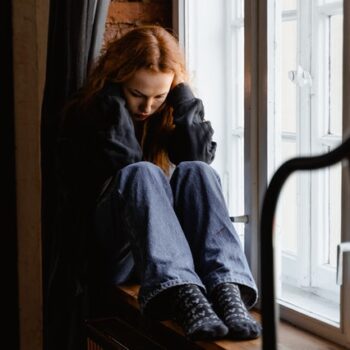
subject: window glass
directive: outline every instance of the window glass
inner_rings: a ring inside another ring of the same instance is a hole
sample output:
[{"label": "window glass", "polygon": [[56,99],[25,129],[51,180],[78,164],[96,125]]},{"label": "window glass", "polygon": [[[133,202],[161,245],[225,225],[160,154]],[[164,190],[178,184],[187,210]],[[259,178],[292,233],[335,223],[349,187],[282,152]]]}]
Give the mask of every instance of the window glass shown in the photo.
[{"label": "window glass", "polygon": [[283,0],[282,3],[283,9],[284,11],[289,10],[295,10],[296,8],[296,0]]},{"label": "window glass", "polygon": [[[297,221],[297,190],[296,175],[292,175],[287,181],[281,194],[280,206],[282,206],[282,210],[280,224],[280,232],[282,240],[282,250],[290,254],[297,255]],[[285,141],[282,146],[283,152],[283,159],[289,159],[296,156],[296,146],[295,142],[291,141]]]},{"label": "window glass", "polygon": [[330,17],[330,43],[329,41],[330,49],[330,97],[330,134],[342,135],[342,54],[343,32],[343,15],[335,15]]},{"label": "window glass", "polygon": [[330,202],[328,215],[330,219],[329,222],[329,248],[326,252],[326,263],[330,265],[331,267],[336,268],[337,248],[341,238],[341,186],[338,185],[341,183],[341,171],[342,167],[340,163],[330,168],[329,181]]},{"label": "window glass", "polygon": [[282,86],[282,127],[282,131],[296,132],[296,85],[292,83],[295,74],[295,70],[297,66],[297,23],[295,19],[291,21],[284,21],[282,24],[282,70],[281,74]]}]

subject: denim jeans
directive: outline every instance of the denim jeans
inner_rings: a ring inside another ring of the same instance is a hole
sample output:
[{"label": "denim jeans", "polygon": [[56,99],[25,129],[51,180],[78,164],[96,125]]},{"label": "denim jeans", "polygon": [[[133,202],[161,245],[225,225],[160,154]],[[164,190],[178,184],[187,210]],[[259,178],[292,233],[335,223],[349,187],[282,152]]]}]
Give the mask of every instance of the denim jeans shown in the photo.
[{"label": "denim jeans", "polygon": [[160,168],[149,162],[139,162],[125,167],[117,173],[100,199],[96,211],[96,231],[106,262],[107,273],[111,283],[120,284],[127,282],[135,273],[141,286],[139,294],[140,309],[144,311],[149,302],[159,294],[171,287],[190,283],[197,285],[209,294],[219,284],[225,282],[234,282],[240,286],[243,300],[249,309],[257,301],[257,289],[248,265],[237,234],[230,220],[221,189],[219,176],[212,167],[201,161],[181,162],[174,171],[169,181]]}]

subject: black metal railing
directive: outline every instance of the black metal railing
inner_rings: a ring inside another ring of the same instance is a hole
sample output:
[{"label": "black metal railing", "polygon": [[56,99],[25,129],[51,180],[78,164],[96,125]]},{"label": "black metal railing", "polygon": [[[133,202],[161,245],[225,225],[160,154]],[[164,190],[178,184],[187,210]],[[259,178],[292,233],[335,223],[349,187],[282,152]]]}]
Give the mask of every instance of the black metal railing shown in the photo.
[{"label": "black metal railing", "polygon": [[274,275],[273,228],[274,218],[276,206],[279,194],[283,186],[289,175],[298,170],[313,170],[328,167],[344,160],[350,161],[350,137],[339,146],[330,152],[319,156],[294,158],[287,161],[280,166],[273,176],[265,194],[262,209],[261,217],[260,238],[261,250],[260,254],[261,268],[261,289],[262,299],[261,303],[262,309],[263,343],[263,350],[277,350],[277,327],[276,304]]}]

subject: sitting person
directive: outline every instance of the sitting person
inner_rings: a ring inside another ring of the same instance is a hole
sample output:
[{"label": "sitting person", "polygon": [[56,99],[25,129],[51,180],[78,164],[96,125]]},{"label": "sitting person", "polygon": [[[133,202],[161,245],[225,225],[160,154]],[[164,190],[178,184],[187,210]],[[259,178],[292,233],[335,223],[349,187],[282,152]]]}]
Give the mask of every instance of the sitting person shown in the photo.
[{"label": "sitting person", "polygon": [[195,97],[188,83],[183,54],[175,37],[159,26],[143,26],[132,30],[110,43],[83,87],[69,103],[66,109],[58,144],[59,174],[72,208],[70,215],[74,218],[74,210],[79,207],[79,220],[87,225],[94,222],[93,236],[88,239],[88,244],[79,247],[99,255],[100,264],[91,263],[101,284],[116,285],[136,279],[140,285],[139,300],[141,310],[145,316],[158,319],[173,318],[181,325],[187,337],[193,340],[219,339],[226,336],[235,339],[254,339],[260,335],[261,328],[248,311],[257,301],[257,290],[238,237],[230,220],[221,189],[219,176],[210,165],[215,155],[216,143],[212,141],[213,130],[209,121],[204,120],[204,111],[202,101]]}]

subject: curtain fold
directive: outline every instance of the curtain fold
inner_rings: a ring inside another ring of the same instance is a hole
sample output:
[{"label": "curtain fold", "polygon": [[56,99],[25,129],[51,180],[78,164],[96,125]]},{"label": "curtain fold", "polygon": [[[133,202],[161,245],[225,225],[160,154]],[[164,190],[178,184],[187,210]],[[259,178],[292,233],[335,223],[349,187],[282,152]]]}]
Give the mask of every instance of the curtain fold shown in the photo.
[{"label": "curtain fold", "polygon": [[[61,233],[56,226],[57,204],[59,195],[56,176],[55,161],[55,148],[62,115],[62,110],[69,97],[77,91],[85,83],[89,67],[98,56],[102,43],[108,7],[111,0],[50,0],[50,6],[48,48],[47,57],[46,78],[41,120],[41,144],[42,192],[42,224],[44,299],[44,323],[45,349],[79,349],[77,343],[79,335],[75,334],[75,322],[79,321],[79,311],[75,311],[75,316],[69,315],[69,310],[77,307],[70,304],[64,297],[68,287],[63,285],[61,290],[55,290],[54,295],[58,296],[62,294],[61,300],[62,304],[55,306],[58,312],[62,306],[62,312],[57,320],[48,322],[48,311],[51,301],[49,292],[55,272],[58,268],[62,245]],[[61,327],[64,322],[66,322],[65,328]]]},{"label": "curtain fold", "polygon": [[[103,41],[103,39],[105,28],[105,24],[109,6],[110,0],[98,1],[97,0],[94,17],[95,19],[93,28],[90,48],[89,55],[88,63],[93,63],[99,55],[101,49],[101,45]],[[88,68],[90,68],[90,64],[89,66]]]}]

